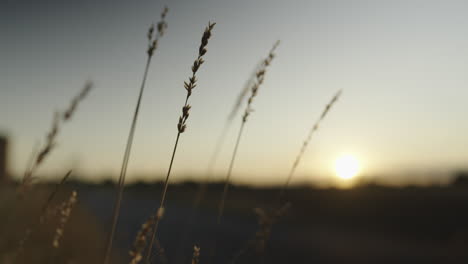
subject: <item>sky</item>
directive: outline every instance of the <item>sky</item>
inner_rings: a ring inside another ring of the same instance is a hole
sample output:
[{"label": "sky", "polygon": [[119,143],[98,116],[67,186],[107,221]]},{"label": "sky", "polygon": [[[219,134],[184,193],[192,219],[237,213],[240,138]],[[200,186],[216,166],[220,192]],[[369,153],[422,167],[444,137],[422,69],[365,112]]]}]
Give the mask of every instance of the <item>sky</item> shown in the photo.
[{"label": "sky", "polygon": [[[93,80],[95,86],[70,123],[65,124],[58,138],[58,146],[40,170],[40,174],[62,174],[71,167],[85,179],[98,181],[119,172],[129,128],[146,59],[147,31],[150,24],[157,21],[164,5],[169,7],[167,32],[161,40],[150,69],[127,176],[132,180],[160,180],[167,169],[177,130],[178,117],[185,98],[183,83],[190,75],[190,67],[196,57],[201,35],[209,20],[217,23],[202,67],[198,75],[198,86],[189,101],[192,107],[187,130],[182,136],[174,166],[173,180],[205,178],[210,156],[237,95],[260,59],[264,57],[278,38],[282,43],[253,104],[254,111],[246,125],[232,176],[233,182],[268,184],[283,182],[309,130],[335,92],[342,89],[343,94],[311,141],[293,181],[326,184],[336,181],[333,162],[343,154],[353,155],[360,163],[360,175],[395,184],[438,182],[448,181],[447,174],[454,170],[468,168],[468,144],[468,66],[468,3],[464,1],[378,1],[316,0],[266,1],[175,0],[171,1],[73,0],[1,0],[0,8],[0,132],[10,138],[10,171],[21,176],[34,145],[43,141],[50,127],[54,111],[66,108],[73,96],[79,92],[86,80]],[[212,178],[216,180],[224,179],[241,119],[239,115],[230,129]]]}]

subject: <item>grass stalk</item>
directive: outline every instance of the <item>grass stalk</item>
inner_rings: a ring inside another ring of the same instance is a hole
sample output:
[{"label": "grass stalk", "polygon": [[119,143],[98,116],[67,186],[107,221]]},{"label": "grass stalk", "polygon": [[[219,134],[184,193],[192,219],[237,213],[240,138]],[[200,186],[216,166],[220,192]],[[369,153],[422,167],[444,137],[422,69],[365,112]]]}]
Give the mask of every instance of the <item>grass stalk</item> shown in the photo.
[{"label": "grass stalk", "polygon": [[217,218],[217,223],[219,224],[221,223],[221,219],[224,211],[225,203],[227,197],[229,184],[234,164],[237,154],[237,153],[240,143],[241,138],[244,130],[245,124],[245,122],[242,122],[240,128],[235,145],[234,149],[229,166],[227,175],[226,177],[224,186],[221,200],[219,206]]},{"label": "grass stalk", "polygon": [[246,123],[250,114],[253,110],[252,107],[252,103],[258,92],[259,87],[263,82],[267,67],[271,64],[272,61],[275,56],[275,50],[279,44],[278,40],[273,46],[268,55],[263,61],[256,73],[256,78],[250,89],[251,90],[251,94],[247,101],[247,105],[242,118],[242,121],[232,156],[225,180],[222,196],[220,201],[218,211],[217,220],[218,226],[221,222],[222,216],[224,212],[225,202],[227,197],[229,186],[231,176],[240,143],[243,131]]},{"label": "grass stalk", "polygon": [[342,90],[339,90],[333,97],[330,101],[326,106],[318,119],[314,124],[310,130],[306,138],[303,143],[299,152],[290,170],[287,178],[285,182],[280,191],[280,200],[285,194],[287,188],[288,188],[292,178],[309,144],[312,137],[319,128],[321,123],[327,115],[330,110],[333,106],[338,100],[342,93]]},{"label": "grass stalk", "polygon": [[194,210],[198,207],[206,191],[206,185],[211,178],[212,173],[215,166],[218,160],[219,155],[226,140],[227,135],[232,125],[234,120],[238,113],[242,105],[242,103],[250,90],[255,81],[257,71],[261,65],[261,63],[259,63],[245,84],[237,97],[234,105],[226,120],[222,130],[216,142],[214,150],[211,156],[209,161],[205,179],[203,183],[201,183],[196,195],[193,203],[192,208]]},{"label": "grass stalk", "polygon": [[193,220],[196,216],[196,212],[207,190],[208,184],[212,176],[214,168],[217,163],[221,151],[225,143],[228,132],[232,126],[233,122],[239,111],[245,98],[250,90],[251,87],[255,81],[257,69],[259,69],[261,62],[259,62],[250,76],[243,86],[240,92],[236,98],[236,100],[226,120],[225,120],[223,128],[216,141],[214,149],[209,160],[204,180],[200,183],[195,195],[192,203],[191,214],[186,219],[182,233],[182,237],[180,241],[178,251],[181,254],[177,254],[178,258],[174,263],[181,263],[183,248],[188,238],[188,234],[193,224]]},{"label": "grass stalk", "polygon": [[134,137],[135,131],[140,109],[141,103],[150,66],[153,55],[157,47],[159,39],[163,36],[167,25],[165,18],[169,9],[165,7],[161,15],[161,19],[157,26],[157,32],[153,38],[154,29],[154,25],[151,26],[148,31],[148,41],[147,58],[143,76],[135,109],[126,145],[117,187],[118,188],[114,206],[111,228],[109,235],[103,264],[108,264],[110,260],[116,230],[120,213],[121,203],[123,198],[123,194],[127,169]]},{"label": "grass stalk", "polygon": [[46,141],[45,145],[41,147],[38,151],[33,150],[31,158],[31,162],[27,162],[29,163],[23,176],[22,181],[18,189],[20,195],[22,196],[29,190],[35,179],[34,175],[38,168],[43,164],[45,160],[50,154],[57,144],[56,139],[59,133],[61,126],[61,124],[70,121],[76,111],[79,104],[88,94],[94,85],[91,81],[87,81],[82,89],[78,95],[73,98],[71,102],[69,107],[63,112],[55,112],[53,121],[51,129],[46,137]]},{"label": "grass stalk", "polygon": [[193,89],[197,86],[196,74],[200,67],[204,63],[203,56],[206,54],[207,50],[206,48],[214,27],[216,23],[208,23],[208,26],[206,27],[202,37],[197,59],[195,60],[191,69],[192,71],[192,76],[190,77],[188,82],[184,82],[184,86],[187,92],[187,93],[184,105],[182,108],[182,114],[179,118],[179,121],[177,127],[178,131],[174,145],[171,158],[165,180],[163,190],[159,207],[156,213],[156,217],[149,246],[148,251],[145,262],[150,263],[152,254],[152,250],[157,233],[159,223],[164,214],[166,197],[171,173],[181,134],[184,133],[187,127],[187,121],[189,117],[189,112],[191,107],[188,103],[189,98],[192,94]]}]

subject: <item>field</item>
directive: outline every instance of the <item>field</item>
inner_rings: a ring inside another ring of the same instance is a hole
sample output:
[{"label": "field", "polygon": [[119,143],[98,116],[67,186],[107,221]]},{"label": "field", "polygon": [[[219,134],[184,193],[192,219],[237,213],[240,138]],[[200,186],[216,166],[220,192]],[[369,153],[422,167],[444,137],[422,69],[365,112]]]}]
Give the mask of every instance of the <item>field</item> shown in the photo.
[{"label": "field", "polygon": [[[202,247],[200,261],[210,263],[229,263],[234,260],[238,263],[292,263],[342,263],[346,262],[363,263],[465,263],[468,259],[466,248],[468,244],[468,190],[466,186],[392,188],[379,186],[366,186],[348,190],[332,189],[294,188],[289,195],[292,206],[274,225],[264,251],[259,251],[258,244],[247,247],[260,229],[253,207],[272,209],[277,205],[271,202],[275,200],[278,189],[261,189],[233,186],[231,198],[227,202],[228,207],[222,226],[216,226],[217,201],[222,190],[222,185],[209,185],[206,197],[199,210],[192,210],[193,198],[199,186],[194,183],[172,185],[171,190],[177,198],[169,203],[166,216],[161,223],[160,244],[164,250],[163,259],[157,258],[156,264],[167,259],[169,263],[188,263],[192,256],[192,245],[196,244]],[[89,259],[85,263],[100,263],[102,255],[104,231],[113,217],[109,205],[115,197],[114,189],[110,186],[71,183],[68,187],[78,190],[80,194],[80,211],[71,218],[87,216],[87,221],[93,229],[78,227],[86,222],[74,223],[68,230],[66,236],[79,239],[64,245],[69,257],[78,254],[74,245],[84,239],[78,232],[83,232],[92,239]],[[144,218],[151,213],[154,206],[154,195],[160,193],[162,185],[134,184],[126,190],[116,243],[116,253],[114,263],[125,263],[129,261],[127,253]]]}]

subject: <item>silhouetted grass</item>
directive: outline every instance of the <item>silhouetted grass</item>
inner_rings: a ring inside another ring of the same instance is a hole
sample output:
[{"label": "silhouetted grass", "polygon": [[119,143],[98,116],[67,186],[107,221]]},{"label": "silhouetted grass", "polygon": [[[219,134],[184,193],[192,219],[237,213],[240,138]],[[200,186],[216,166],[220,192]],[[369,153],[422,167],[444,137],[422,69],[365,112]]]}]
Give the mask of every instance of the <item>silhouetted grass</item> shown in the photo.
[{"label": "silhouetted grass", "polygon": [[273,46],[268,55],[263,61],[262,64],[256,73],[256,79],[250,88],[251,94],[248,99],[246,108],[243,115],[241,125],[237,137],[230,163],[225,180],[224,188],[220,202],[218,212],[217,221],[218,225],[221,221],[221,219],[223,214],[226,197],[227,197],[229,184],[232,171],[240,142],[244,128],[250,114],[253,110],[252,107],[252,103],[258,92],[259,87],[263,83],[266,70],[275,56],[275,50],[279,44],[278,40]]},{"label": "silhouetted grass", "polygon": [[32,163],[28,166],[24,174],[19,190],[21,194],[24,194],[29,188],[35,179],[34,175],[37,170],[44,161],[50,154],[52,150],[56,147],[56,139],[60,130],[60,126],[62,122],[66,122],[70,121],[76,111],[78,105],[88,94],[94,85],[91,81],[87,81],[84,86],[81,92],[75,97],[72,100],[69,107],[63,112],[55,112],[53,121],[51,129],[48,133],[46,137],[46,143],[36,152],[34,149],[31,158]]},{"label": "silhouetted grass", "polygon": [[120,211],[124,188],[127,169],[132,146],[133,142],[136,125],[138,118],[141,102],[151,61],[158,44],[160,37],[163,36],[167,26],[165,19],[168,11],[168,7],[165,7],[161,15],[161,20],[157,23],[156,35],[154,32],[154,24],[149,28],[147,37],[148,37],[147,59],[144,71],[143,78],[141,85],[129,133],[122,163],[117,189],[117,196],[115,200],[112,222],[107,245],[104,262],[105,264],[109,263],[116,229],[120,212]]},{"label": "silhouetted grass", "polygon": [[301,160],[303,155],[307,148],[314,133],[318,130],[320,125],[324,118],[325,118],[332,107],[337,101],[340,97],[343,90],[339,90],[333,97],[329,103],[326,106],[318,119],[314,124],[310,130],[306,138],[303,143],[299,152],[291,168],[283,187],[280,192],[280,197],[283,196],[290,183],[291,180]]},{"label": "silhouetted grass", "polygon": [[178,130],[169,166],[165,180],[164,187],[159,207],[156,213],[156,217],[153,230],[150,245],[149,243],[148,253],[146,257],[146,262],[150,263],[153,245],[155,240],[160,219],[163,217],[164,213],[166,196],[170,177],[172,168],[178,145],[181,134],[185,132],[187,125],[186,123],[189,117],[189,112],[191,107],[188,102],[193,90],[197,84],[196,74],[200,67],[204,63],[203,56],[206,55],[208,42],[212,34],[212,31],[216,23],[211,23],[209,22],[207,27],[206,27],[202,37],[197,59],[194,62],[191,68],[192,72],[192,76],[189,78],[188,82],[184,82],[184,88],[186,89],[187,93],[184,105],[182,108],[182,114],[179,118],[179,121],[177,126]]}]

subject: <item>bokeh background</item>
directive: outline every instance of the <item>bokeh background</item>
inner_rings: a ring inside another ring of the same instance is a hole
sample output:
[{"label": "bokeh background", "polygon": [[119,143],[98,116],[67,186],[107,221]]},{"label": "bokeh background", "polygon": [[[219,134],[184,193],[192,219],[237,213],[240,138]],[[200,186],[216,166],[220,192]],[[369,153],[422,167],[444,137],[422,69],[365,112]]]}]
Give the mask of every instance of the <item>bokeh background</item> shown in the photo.
[{"label": "bokeh background", "polygon": [[[342,99],[315,138],[294,181],[326,185],[333,182],[335,158],[346,152],[359,158],[364,174],[392,184],[448,182],[447,174],[464,167],[467,161],[468,125],[465,121],[468,78],[466,72],[468,38],[464,32],[468,25],[468,4],[463,1],[254,1],[172,1],[165,3],[154,1],[31,1],[17,1],[2,1],[0,31],[2,35],[0,70],[1,85],[0,110],[0,129],[11,138],[10,168],[13,174],[21,174],[32,148],[50,126],[53,111],[64,108],[86,79],[94,80],[96,88],[81,108],[73,123],[66,127],[54,156],[43,169],[44,174],[62,174],[63,166],[76,168],[86,180],[96,180],[117,173],[144,65],[147,27],[157,20],[164,4],[169,5],[168,30],[161,42],[151,69],[129,169],[129,179],[158,180],[167,167],[179,111],[185,92],[182,86],[204,27],[210,20],[218,23],[192,104],[189,131],[184,137],[174,173],[174,181],[198,177],[204,173],[214,145],[237,95],[258,62],[278,38],[283,41],[254,106],[255,110],[240,152],[235,182],[251,184],[280,183],[294,159],[303,139],[329,98],[339,89],[345,90]],[[235,137],[234,132],[229,136],[216,169],[219,181],[223,176]]]}]

